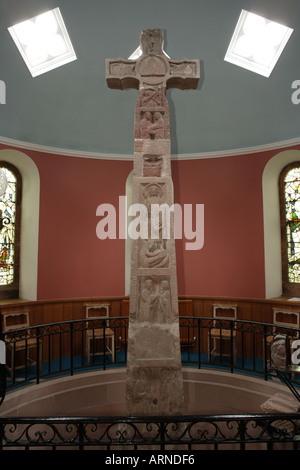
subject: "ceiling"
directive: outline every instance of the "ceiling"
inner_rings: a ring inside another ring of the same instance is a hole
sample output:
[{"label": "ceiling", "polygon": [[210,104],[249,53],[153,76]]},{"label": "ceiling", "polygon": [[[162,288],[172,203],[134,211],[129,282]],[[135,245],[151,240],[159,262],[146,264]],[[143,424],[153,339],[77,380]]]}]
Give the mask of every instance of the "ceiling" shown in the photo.
[{"label": "ceiling", "polygon": [[[201,78],[197,90],[182,90],[172,89],[167,92],[170,107],[172,154],[194,154],[252,147],[300,138],[300,105],[292,104],[292,83],[300,78],[300,4],[299,0],[99,0],[0,0],[0,79],[6,83],[6,104],[0,105],[0,137],[53,148],[114,155],[131,155],[133,151],[133,126],[136,90],[112,90],[107,87],[105,76],[105,58],[128,58],[138,46],[141,29],[163,28],[165,35],[164,51],[173,59],[200,59]],[[60,8],[77,56],[77,60],[40,76],[32,78],[7,30],[9,26],[56,7]],[[242,8],[291,27],[295,30],[269,79],[224,61],[224,57]]]}]

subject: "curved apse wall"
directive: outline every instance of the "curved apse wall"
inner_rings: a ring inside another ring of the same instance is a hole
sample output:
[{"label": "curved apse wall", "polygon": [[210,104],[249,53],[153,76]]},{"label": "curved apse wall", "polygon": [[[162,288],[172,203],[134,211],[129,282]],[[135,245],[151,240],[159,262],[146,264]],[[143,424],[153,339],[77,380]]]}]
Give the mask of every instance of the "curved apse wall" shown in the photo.
[{"label": "curved apse wall", "polygon": [[[103,158],[74,157],[31,150],[21,151],[2,147],[1,158],[15,165],[21,172],[24,184],[23,201],[21,267],[21,298],[32,300],[43,300],[108,296],[122,296],[128,294],[128,253],[125,240],[113,239],[99,240],[96,235],[97,218],[96,213],[97,206],[102,203],[108,203],[118,208],[119,196],[126,196],[126,182],[132,170],[132,161]],[[189,251],[185,249],[185,239],[176,241],[177,274],[179,295],[188,295],[255,298],[281,296],[280,235],[280,226],[278,222],[277,182],[280,171],[288,163],[299,159],[299,147],[294,149],[281,151],[275,150],[223,157],[184,159],[172,159],[172,175],[174,187],[174,203],[186,204],[204,204],[204,247],[199,250]]]}]

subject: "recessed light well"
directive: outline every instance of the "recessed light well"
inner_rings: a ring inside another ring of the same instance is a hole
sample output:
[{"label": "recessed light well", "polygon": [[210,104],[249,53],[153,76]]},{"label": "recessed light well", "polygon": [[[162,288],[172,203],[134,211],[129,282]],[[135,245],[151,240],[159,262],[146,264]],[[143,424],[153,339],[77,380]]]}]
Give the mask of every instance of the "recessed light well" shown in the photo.
[{"label": "recessed light well", "polygon": [[234,32],[224,60],[267,77],[269,77],[279,58],[292,33],[293,29],[267,19],[252,13],[242,10],[236,27]]},{"label": "recessed light well", "polygon": [[62,17],[59,8],[56,8],[47,12],[10,27],[8,29],[32,76],[34,77],[70,62],[76,60],[76,56]]}]

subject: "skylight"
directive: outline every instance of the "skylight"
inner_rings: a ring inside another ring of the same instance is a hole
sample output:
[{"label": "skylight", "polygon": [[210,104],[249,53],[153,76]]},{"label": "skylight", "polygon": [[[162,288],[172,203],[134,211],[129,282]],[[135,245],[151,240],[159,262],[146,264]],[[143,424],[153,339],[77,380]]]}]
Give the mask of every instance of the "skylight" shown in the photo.
[{"label": "skylight", "polygon": [[224,60],[264,76],[269,77],[279,58],[292,33],[293,29],[287,27],[264,18],[253,13],[242,10],[236,27],[234,32]]},{"label": "skylight", "polygon": [[8,28],[8,29],[32,76],[34,77],[70,62],[76,60],[76,56],[67,31],[59,9],[59,7],[49,11]]}]

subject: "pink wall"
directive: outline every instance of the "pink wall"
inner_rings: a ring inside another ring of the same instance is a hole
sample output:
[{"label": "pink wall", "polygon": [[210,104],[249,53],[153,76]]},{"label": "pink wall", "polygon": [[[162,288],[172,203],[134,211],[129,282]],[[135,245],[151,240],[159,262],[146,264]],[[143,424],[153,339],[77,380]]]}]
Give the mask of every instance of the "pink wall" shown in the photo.
[{"label": "pink wall", "polygon": [[41,185],[40,202],[39,260],[38,281],[38,299],[75,298],[97,296],[115,296],[124,295],[125,254],[124,245],[124,240],[99,240],[96,235],[96,226],[99,219],[96,215],[96,208],[103,203],[110,203],[117,207],[119,195],[125,195],[125,186],[127,177],[132,168],[132,163],[126,162],[67,157],[43,154],[32,152],[31,156],[39,168]]},{"label": "pink wall", "polygon": [[[132,162],[69,157],[24,150],[27,155],[33,159],[39,169],[41,190],[40,197],[39,259],[38,274],[38,299],[81,298],[93,296],[115,296],[124,295],[125,277],[125,240],[99,240],[96,235],[96,226],[99,220],[96,214],[97,207],[104,202],[118,207],[118,197],[125,194],[126,180],[132,168]],[[179,295],[192,295],[265,298],[264,271],[263,207],[262,202],[262,174],[266,163],[277,151],[258,154],[208,159],[173,161],[172,166],[175,201],[184,204],[204,204],[204,247],[197,251],[187,251],[184,246],[185,240],[176,240],[178,288]]]},{"label": "pink wall", "polygon": [[175,192],[175,202],[199,204],[204,204],[204,247],[198,251],[186,251],[182,242],[177,240],[177,257],[178,289],[180,295],[190,295],[244,297],[264,298],[265,294],[264,277],[264,254],[262,188],[262,173],[266,163],[273,154],[269,153],[263,154],[173,162],[173,177]]}]

